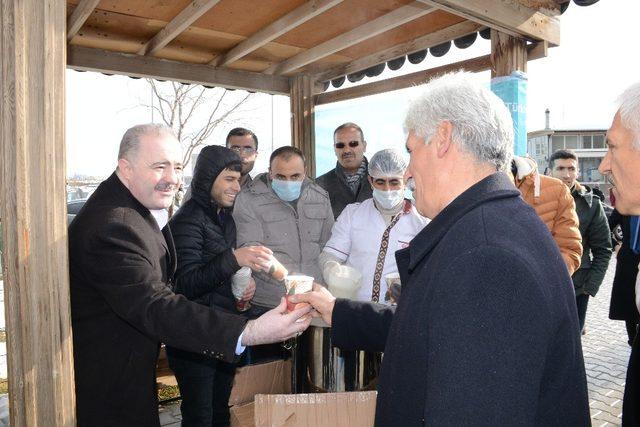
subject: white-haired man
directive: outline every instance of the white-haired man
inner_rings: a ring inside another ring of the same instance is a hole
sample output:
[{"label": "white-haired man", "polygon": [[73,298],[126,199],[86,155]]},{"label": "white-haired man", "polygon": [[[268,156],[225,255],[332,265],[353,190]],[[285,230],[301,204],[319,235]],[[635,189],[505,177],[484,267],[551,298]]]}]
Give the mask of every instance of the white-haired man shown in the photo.
[{"label": "white-haired man", "polygon": [[310,302],[332,327],[333,343],[342,348],[385,352],[378,390],[375,422],[379,425],[590,425],[585,374],[571,279],[549,232],[533,210],[521,198],[504,171],[509,165],[513,143],[511,116],[502,102],[484,86],[473,83],[471,75],[459,73],[438,78],[427,85],[424,94],[410,105],[404,125],[409,134],[406,145],[411,157],[406,177],[415,180],[416,208],[432,221],[396,257],[403,286],[397,309],[371,303],[337,300],[320,288],[293,300]]},{"label": "white-haired man", "polygon": [[[607,134],[608,152],[599,167],[599,172],[607,177],[612,186],[612,190],[616,200],[616,208],[622,215],[640,216],[640,81],[627,89],[620,97],[620,107],[615,115],[611,126]],[[628,368],[623,406],[622,426],[640,426],[640,339],[636,333]],[[640,274],[635,285],[636,306],[640,312]],[[630,247],[640,251],[640,242],[630,242]]]},{"label": "white-haired man", "polygon": [[243,346],[277,342],[297,334],[308,326],[308,319],[295,322],[305,314],[303,309],[286,315],[286,304],[283,298],[279,307],[252,321],[238,315],[229,314],[189,301],[183,296],[174,294],[171,289],[177,262],[176,252],[168,221],[167,209],[171,204],[181,180],[182,168],[180,145],[173,131],[164,125],[149,124],[134,126],[125,133],[121,141],[117,169],[108,179],[101,183],[69,226],[70,290],[78,425],[159,426],[155,371],[160,342],[182,349],[231,363],[243,350]]}]

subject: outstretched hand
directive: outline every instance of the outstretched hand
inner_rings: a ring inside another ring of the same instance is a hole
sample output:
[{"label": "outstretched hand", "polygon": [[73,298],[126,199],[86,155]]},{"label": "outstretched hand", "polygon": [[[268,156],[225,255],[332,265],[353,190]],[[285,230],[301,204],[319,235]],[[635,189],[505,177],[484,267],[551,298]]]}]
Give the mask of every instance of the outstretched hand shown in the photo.
[{"label": "outstretched hand", "polygon": [[265,271],[269,268],[271,260],[272,252],[269,248],[262,246],[249,246],[232,250],[238,264],[243,267],[247,267],[255,271]]},{"label": "outstretched hand", "polygon": [[288,312],[285,298],[281,298],[280,304],[275,308],[267,312],[255,320],[250,320],[247,324],[243,333],[241,345],[250,346],[280,342],[296,336],[306,330],[310,323],[311,319],[310,313],[312,310],[311,306],[305,304],[296,308],[293,312]]},{"label": "outstretched hand", "polygon": [[305,293],[292,295],[288,297],[291,303],[309,303],[329,326],[331,326],[332,314],[336,299],[326,288],[319,284],[314,283],[313,291]]}]

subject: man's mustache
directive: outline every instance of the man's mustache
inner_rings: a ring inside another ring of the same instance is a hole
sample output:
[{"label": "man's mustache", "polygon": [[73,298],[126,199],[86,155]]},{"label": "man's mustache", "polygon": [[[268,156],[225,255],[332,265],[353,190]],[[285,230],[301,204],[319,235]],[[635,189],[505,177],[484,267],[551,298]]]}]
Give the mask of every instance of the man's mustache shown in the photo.
[{"label": "man's mustache", "polygon": [[176,191],[178,187],[179,186],[170,183],[162,182],[156,185],[154,189],[157,191],[167,191],[171,190]]}]

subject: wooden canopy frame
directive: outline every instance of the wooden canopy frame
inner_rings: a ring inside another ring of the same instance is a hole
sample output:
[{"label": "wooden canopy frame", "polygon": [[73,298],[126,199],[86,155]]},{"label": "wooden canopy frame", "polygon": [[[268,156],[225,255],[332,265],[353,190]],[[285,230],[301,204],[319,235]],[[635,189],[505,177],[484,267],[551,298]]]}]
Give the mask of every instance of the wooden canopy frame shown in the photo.
[{"label": "wooden canopy frame", "polygon": [[[314,175],[314,106],[402,88],[425,81],[430,76],[456,69],[478,71],[491,69],[494,75],[505,75],[514,70],[526,71],[526,60],[545,56],[547,47],[559,45],[559,17],[562,0],[237,0],[0,0],[0,94],[0,172],[2,192],[0,215],[3,225],[5,248],[3,261],[6,303],[11,425],[75,425],[75,406],[69,292],[65,188],[66,176],[65,145],[65,68],[162,79],[291,96],[292,142],[308,155],[310,175]],[[327,82],[381,69],[380,64],[412,53],[434,48],[484,29],[491,29],[491,54],[417,73],[324,93]]]}]

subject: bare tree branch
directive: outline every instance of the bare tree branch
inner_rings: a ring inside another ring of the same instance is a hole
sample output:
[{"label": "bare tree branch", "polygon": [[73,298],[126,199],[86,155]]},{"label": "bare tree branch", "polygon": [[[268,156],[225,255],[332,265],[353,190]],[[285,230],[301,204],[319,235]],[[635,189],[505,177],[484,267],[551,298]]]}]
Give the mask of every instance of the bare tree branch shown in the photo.
[{"label": "bare tree branch", "polygon": [[225,89],[208,90],[200,85],[184,85],[173,81],[168,85],[161,85],[153,80],[146,80],[151,85],[153,97],[158,101],[151,106],[147,106],[158,113],[166,125],[173,128],[184,149],[183,165],[188,164],[194,151],[212,136],[216,128],[229,122],[238,112],[243,111],[240,107],[248,101],[252,94],[247,94],[238,101],[231,104],[227,103],[230,92]]}]

